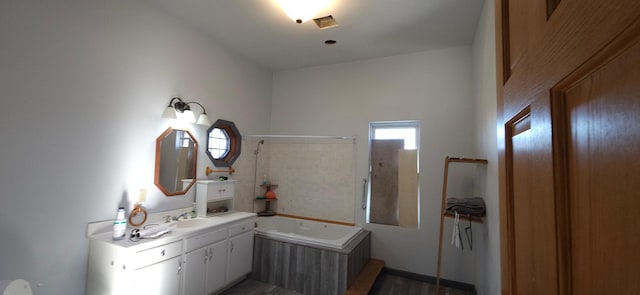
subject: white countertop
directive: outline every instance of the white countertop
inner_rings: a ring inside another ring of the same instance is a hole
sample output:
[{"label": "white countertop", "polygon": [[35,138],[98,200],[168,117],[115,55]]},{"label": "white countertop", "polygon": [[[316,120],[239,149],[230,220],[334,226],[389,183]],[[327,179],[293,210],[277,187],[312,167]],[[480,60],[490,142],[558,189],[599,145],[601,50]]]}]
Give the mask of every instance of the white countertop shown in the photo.
[{"label": "white countertop", "polygon": [[[142,239],[136,242],[129,240],[131,228],[127,228],[127,237],[121,240],[113,240],[112,236],[111,225],[113,225],[113,221],[102,221],[89,224],[88,233],[88,238],[92,240],[111,244],[135,251],[139,251],[174,242],[209,231],[213,228],[231,224],[237,221],[249,218],[256,217],[256,213],[242,212],[230,212],[206,218],[199,217],[196,219],[205,219],[209,221],[201,225],[188,227],[177,227],[170,232],[156,239]],[[144,225],[155,224],[163,224],[161,223],[147,223]]]}]

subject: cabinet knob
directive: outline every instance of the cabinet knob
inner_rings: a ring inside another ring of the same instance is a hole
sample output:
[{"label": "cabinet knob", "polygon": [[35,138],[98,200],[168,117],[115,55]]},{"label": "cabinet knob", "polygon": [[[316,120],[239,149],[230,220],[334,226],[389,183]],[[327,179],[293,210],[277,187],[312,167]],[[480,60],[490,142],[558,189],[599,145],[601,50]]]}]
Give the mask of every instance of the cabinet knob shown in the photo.
[{"label": "cabinet knob", "polygon": [[165,250],[162,250],[160,254],[162,255],[160,256],[165,256]]}]

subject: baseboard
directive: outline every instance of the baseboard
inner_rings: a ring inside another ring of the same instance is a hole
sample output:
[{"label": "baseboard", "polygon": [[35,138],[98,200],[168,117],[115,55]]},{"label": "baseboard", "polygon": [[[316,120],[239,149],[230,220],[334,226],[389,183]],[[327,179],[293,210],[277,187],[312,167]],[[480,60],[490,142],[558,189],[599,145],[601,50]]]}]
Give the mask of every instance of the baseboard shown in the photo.
[{"label": "baseboard", "polygon": [[[406,278],[414,280],[428,283],[436,285],[436,278],[431,276],[423,275],[400,270],[392,269],[385,267],[383,267],[381,274],[388,274]],[[470,284],[441,278],[440,281],[440,285],[465,291],[472,292],[473,294],[477,294],[474,284]]]}]

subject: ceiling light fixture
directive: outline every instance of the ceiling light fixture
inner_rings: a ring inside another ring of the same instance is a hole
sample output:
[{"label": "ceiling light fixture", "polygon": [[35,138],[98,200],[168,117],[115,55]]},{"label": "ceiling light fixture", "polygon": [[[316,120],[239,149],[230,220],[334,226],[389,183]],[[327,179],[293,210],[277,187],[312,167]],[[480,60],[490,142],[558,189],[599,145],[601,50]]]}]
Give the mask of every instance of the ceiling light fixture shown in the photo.
[{"label": "ceiling light fixture", "polygon": [[[167,107],[163,113],[161,118],[172,119],[179,119],[191,123],[195,123],[199,125],[207,126],[211,125],[205,109],[200,103],[196,102],[184,102],[181,98],[177,97],[173,97],[170,101]],[[196,122],[195,117],[191,109],[190,104],[196,104],[201,107],[203,112],[199,116]]]},{"label": "ceiling light fixture", "polygon": [[288,16],[295,22],[299,24],[306,22],[310,19],[322,9],[329,5],[332,0],[276,0]]}]

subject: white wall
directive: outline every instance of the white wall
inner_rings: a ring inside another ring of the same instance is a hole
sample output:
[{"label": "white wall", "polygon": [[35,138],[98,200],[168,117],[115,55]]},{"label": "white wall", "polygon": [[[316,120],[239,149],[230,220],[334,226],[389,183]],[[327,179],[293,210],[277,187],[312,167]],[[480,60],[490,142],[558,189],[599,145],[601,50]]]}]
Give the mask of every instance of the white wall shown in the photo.
[{"label": "white wall", "polygon": [[[153,183],[155,140],[171,123],[159,118],[172,95],[177,95],[203,103],[212,121],[221,118],[235,121],[239,129],[265,133],[268,129],[271,88],[271,73],[247,63],[222,49],[206,37],[161,12],[138,1],[59,0],[55,1],[2,0],[0,4],[0,133],[0,266],[0,279],[23,278],[41,286],[34,289],[37,294],[84,294],[88,248],[86,230],[87,222],[114,218],[118,204],[128,195],[136,196],[138,188],[148,189],[148,209],[158,211],[190,206],[193,197],[164,197]],[[205,128],[189,126],[196,133],[200,146],[198,157],[198,177],[204,177],[204,165],[211,165],[203,150]]]},{"label": "white wall", "polygon": [[498,175],[497,131],[496,70],[494,1],[485,1],[483,10],[472,48],[473,60],[474,91],[476,124],[477,128],[476,138],[479,155],[488,159],[486,191],[485,201],[487,208],[483,237],[485,242],[477,248],[478,254],[475,269],[476,276],[474,282],[479,295],[500,294],[500,256]]},{"label": "white wall", "polygon": [[[421,228],[417,230],[381,225],[365,225],[367,229],[372,230],[372,255],[385,261],[387,267],[426,275],[435,276],[436,266],[439,219],[444,157],[450,155],[474,157],[476,132],[474,102],[472,98],[472,64],[470,47],[458,47],[405,55],[279,72],[274,74],[271,121],[271,134],[287,134],[356,136],[356,193],[353,200],[356,204],[356,223],[364,224],[365,212],[359,207],[362,194],[361,180],[367,176],[368,158],[368,123],[372,121],[393,120],[421,120],[420,182],[421,190]],[[468,251],[461,253],[451,251],[446,255],[443,273],[444,278],[470,283],[474,281],[473,269],[467,266],[474,261]]]}]

